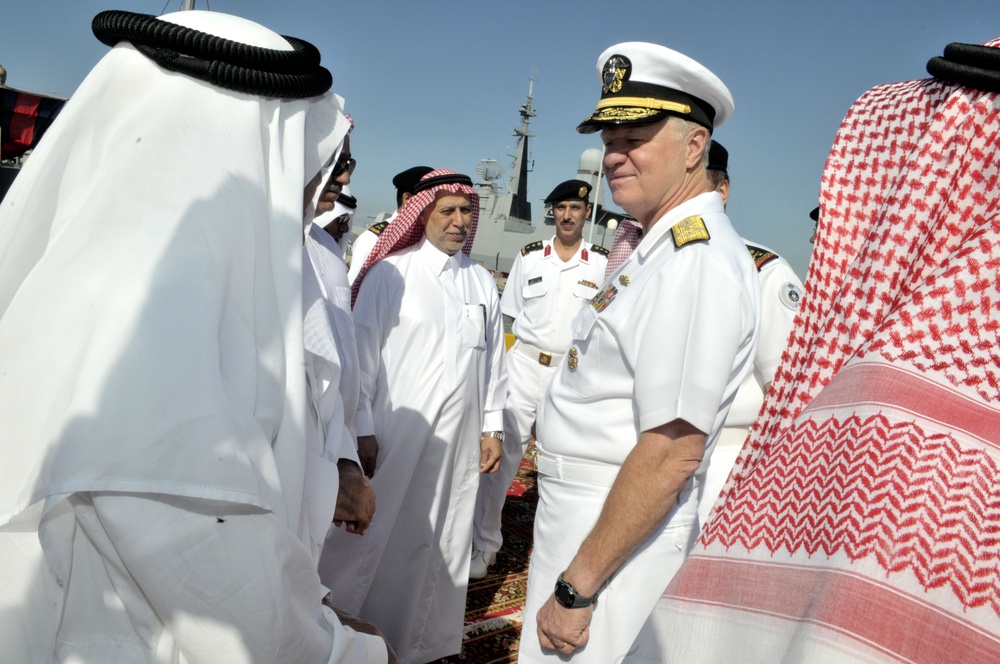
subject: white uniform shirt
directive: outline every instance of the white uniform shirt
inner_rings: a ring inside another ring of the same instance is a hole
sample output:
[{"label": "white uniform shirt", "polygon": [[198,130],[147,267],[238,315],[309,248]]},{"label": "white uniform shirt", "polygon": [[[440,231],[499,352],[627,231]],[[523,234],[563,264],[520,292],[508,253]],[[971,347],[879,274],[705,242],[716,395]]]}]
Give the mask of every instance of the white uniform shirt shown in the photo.
[{"label": "white uniform shirt", "polygon": [[[369,227],[360,233],[352,245],[351,258],[351,262],[348,273],[348,283],[352,287],[369,255],[374,247],[380,235],[381,231],[377,233]],[[398,210],[383,222],[386,224],[392,223],[396,218],[398,214]]]},{"label": "white uniform shirt", "polygon": [[803,292],[802,283],[786,260],[778,256],[765,247],[754,243],[747,243],[762,250],[761,265],[758,272],[761,288],[761,307],[760,330],[757,351],[754,357],[753,370],[744,380],[739,389],[726,421],[726,427],[750,428],[757,416],[765,398],[764,386],[772,382],[784,351]]},{"label": "white uniform shirt", "polygon": [[[539,412],[539,448],[557,455],[597,461],[620,466],[642,433],[680,417],[707,434],[705,463],[757,344],[759,288],[754,264],[723,210],[721,198],[714,192],[698,196],[669,211],[643,239],[627,261],[611,277],[600,293],[611,303],[586,307],[573,321],[573,347],[579,355],[575,370],[565,357]],[[694,242],[677,248],[671,238],[671,226],[695,213],[702,218],[711,236],[710,242]]]},{"label": "white uniform shirt", "polygon": [[518,339],[544,350],[557,353],[566,352],[572,341],[572,318],[587,305],[603,281],[607,262],[606,251],[587,242],[582,242],[575,255],[565,262],[560,259],[553,246],[554,238],[526,246],[515,258],[501,301],[502,313],[515,319],[512,331]]}]

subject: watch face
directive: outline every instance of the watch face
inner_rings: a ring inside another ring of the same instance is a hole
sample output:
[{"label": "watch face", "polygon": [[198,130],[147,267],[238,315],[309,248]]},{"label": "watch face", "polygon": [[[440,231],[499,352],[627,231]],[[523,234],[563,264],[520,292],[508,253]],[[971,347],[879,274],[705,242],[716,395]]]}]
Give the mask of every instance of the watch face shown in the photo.
[{"label": "watch face", "polygon": [[556,584],[554,594],[558,602],[565,607],[572,608],[576,598],[574,590],[565,582],[560,579]]}]

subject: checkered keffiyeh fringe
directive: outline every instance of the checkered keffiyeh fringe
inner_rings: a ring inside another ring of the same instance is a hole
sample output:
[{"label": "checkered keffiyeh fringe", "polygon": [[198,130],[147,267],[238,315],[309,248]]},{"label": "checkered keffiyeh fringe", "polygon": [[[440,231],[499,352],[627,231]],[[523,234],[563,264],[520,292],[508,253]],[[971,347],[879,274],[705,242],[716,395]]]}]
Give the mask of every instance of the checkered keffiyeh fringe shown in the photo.
[{"label": "checkered keffiyeh fringe", "polygon": [[[1000,661],[1000,342],[1000,96],[930,79],[876,87],[858,99],[843,121],[822,177],[819,235],[806,282],[806,293],[787,349],[764,408],[696,550],[666,592],[667,603],[698,609],[701,645],[688,644],[671,654],[692,656],[723,647],[737,620],[747,619],[768,636],[759,645],[765,661],[777,661],[793,651],[805,657],[822,642],[852,653],[878,652],[892,661]],[[878,620],[865,612],[879,606]]]},{"label": "checkered keffiyeh fringe", "polygon": [[[479,217],[479,196],[472,187],[463,184],[449,183],[423,190],[409,198],[394,222],[388,225],[379,237],[361,270],[352,288],[352,309],[355,303],[362,283],[367,273],[375,263],[392,253],[396,252],[418,243],[424,235],[425,222],[420,219],[426,209],[434,203],[438,194],[444,192],[469,195],[472,203],[472,217],[468,237],[461,251],[467,255],[471,253]],[[444,175],[459,175],[456,171],[445,169],[437,169],[426,174],[420,181]]]},{"label": "checkered keffiyeh fringe", "polygon": [[614,242],[606,266],[605,278],[611,276],[628,258],[639,242],[641,226],[638,221],[627,216],[620,223],[614,237]]}]

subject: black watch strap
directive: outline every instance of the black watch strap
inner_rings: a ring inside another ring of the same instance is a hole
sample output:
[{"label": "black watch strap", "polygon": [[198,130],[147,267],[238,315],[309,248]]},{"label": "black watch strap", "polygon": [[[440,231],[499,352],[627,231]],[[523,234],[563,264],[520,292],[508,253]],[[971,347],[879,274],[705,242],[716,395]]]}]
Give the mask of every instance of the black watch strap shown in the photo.
[{"label": "black watch strap", "polygon": [[590,606],[596,602],[597,594],[587,597],[580,595],[572,585],[564,579],[562,572],[558,578],[555,585],[554,595],[558,603],[566,608],[582,608]]}]

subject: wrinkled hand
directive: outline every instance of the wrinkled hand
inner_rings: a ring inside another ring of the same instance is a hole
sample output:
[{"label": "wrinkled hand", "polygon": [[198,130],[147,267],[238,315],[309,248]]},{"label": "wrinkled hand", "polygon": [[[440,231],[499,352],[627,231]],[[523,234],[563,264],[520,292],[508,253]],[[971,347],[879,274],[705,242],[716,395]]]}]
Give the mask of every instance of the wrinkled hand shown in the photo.
[{"label": "wrinkled hand", "polygon": [[594,606],[572,609],[568,609],[559,604],[551,594],[550,597],[536,615],[538,639],[541,647],[569,654],[584,646],[589,639],[589,625],[593,614]]},{"label": "wrinkled hand", "polygon": [[362,469],[364,473],[369,479],[373,477],[376,469],[377,457],[379,448],[377,440],[374,435],[368,435],[366,436],[359,436],[357,440],[358,454]]},{"label": "wrinkled hand", "polygon": [[342,458],[338,463],[340,482],[333,524],[338,527],[345,523],[348,532],[362,535],[370,524],[375,512],[376,498],[373,490],[357,465],[352,461]]},{"label": "wrinkled hand", "polygon": [[493,473],[500,469],[502,458],[502,444],[499,439],[492,437],[481,437],[480,474]]},{"label": "wrinkled hand", "polygon": [[[357,632],[376,636],[385,640],[383,635],[376,625],[346,613],[338,609],[325,601],[326,605],[333,609],[338,618],[343,625]],[[392,648],[386,640],[385,644],[388,655],[388,664],[398,664],[398,659]]]}]

